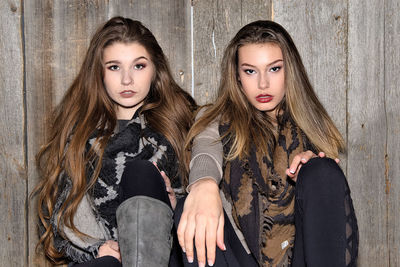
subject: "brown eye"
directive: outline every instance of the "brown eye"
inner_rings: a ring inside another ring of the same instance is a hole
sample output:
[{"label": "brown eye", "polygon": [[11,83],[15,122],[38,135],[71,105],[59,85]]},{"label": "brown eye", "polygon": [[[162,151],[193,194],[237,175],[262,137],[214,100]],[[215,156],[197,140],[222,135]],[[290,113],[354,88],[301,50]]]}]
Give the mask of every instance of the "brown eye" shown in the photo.
[{"label": "brown eye", "polygon": [[108,69],[113,71],[118,70],[119,70],[119,66],[115,65],[110,65],[112,66],[107,67]]}]

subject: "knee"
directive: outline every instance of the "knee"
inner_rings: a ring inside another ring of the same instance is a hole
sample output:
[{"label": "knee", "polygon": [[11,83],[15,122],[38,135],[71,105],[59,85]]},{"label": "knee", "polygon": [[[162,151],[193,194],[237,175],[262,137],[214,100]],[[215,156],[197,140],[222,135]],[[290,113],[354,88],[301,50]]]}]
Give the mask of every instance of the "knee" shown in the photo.
[{"label": "knee", "polygon": [[296,186],[298,185],[306,189],[322,191],[328,190],[332,190],[335,188],[342,188],[345,183],[346,179],[341,169],[337,163],[333,159],[329,158],[321,158],[317,157],[310,160],[310,161],[303,165],[299,172]]},{"label": "knee", "polygon": [[120,185],[125,193],[131,192],[135,192],[135,194],[140,194],[141,192],[152,191],[157,188],[161,188],[165,190],[165,184],[161,175],[157,168],[150,162],[146,160],[135,160],[127,164],[125,168],[122,176]]},{"label": "knee", "polygon": [[135,175],[152,174],[157,174],[159,173],[157,169],[153,163],[147,160],[133,160],[135,161],[128,162],[125,167],[124,173],[127,173]]}]

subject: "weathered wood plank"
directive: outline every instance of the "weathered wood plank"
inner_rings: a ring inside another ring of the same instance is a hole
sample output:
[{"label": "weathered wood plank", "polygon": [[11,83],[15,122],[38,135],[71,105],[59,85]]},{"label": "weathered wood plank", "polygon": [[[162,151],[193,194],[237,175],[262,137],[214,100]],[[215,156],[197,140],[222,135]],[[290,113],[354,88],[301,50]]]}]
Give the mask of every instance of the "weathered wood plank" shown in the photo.
[{"label": "weathered wood plank", "polygon": [[396,0],[386,1],[384,21],[385,27],[385,101],[387,128],[387,138],[386,150],[387,148],[385,163],[386,194],[388,194],[388,240],[389,258],[390,266],[400,266],[400,197],[400,165],[399,161],[400,157],[400,88],[400,70],[399,72],[400,61],[400,2]]},{"label": "weathered wood plank", "polygon": [[[253,20],[270,18],[270,6],[268,2],[257,0],[219,0],[215,1],[207,0],[192,0],[193,10],[193,33],[194,37],[193,44],[194,63],[193,61],[194,75],[194,95],[199,104],[211,103],[215,98],[218,87],[220,74],[220,64],[223,52],[228,43],[242,26]],[[253,12],[256,8],[258,12]]]},{"label": "weathered wood plank", "polygon": [[26,182],[27,178],[26,171],[25,153],[26,149],[25,144],[25,130],[24,125],[25,119],[23,78],[24,74],[23,57],[23,46],[21,18],[22,13],[21,2],[16,0],[8,1],[0,3],[0,112],[0,201],[1,226],[0,233],[1,250],[0,251],[0,262],[6,266],[24,266],[27,262],[27,230],[25,225],[26,219]]},{"label": "weathered wood plank", "polygon": [[[289,1],[279,0],[274,2],[273,19],[284,27],[291,35],[298,49],[310,79],[319,98],[345,139],[346,139],[346,107],[347,71],[346,67],[347,55],[347,37],[346,33],[347,25],[347,0],[333,1],[328,0],[316,1],[309,1],[305,0],[295,1]],[[346,171],[346,164],[345,155],[342,155],[341,162],[342,168]]]},{"label": "weathered wood plank", "polygon": [[271,20],[272,18],[272,8],[273,8],[272,4],[273,0],[242,0],[241,7],[241,26],[243,26],[251,22],[258,20]]},{"label": "weathered wood plank", "polygon": [[370,0],[366,6],[363,0],[349,1],[348,20],[348,78],[349,86],[347,103],[348,113],[348,177],[358,218],[360,237],[358,266],[394,266],[389,263],[387,203],[388,197],[385,191],[386,187],[385,180],[385,156],[388,143],[388,126],[385,107],[385,73],[384,34],[385,30],[384,21],[385,16],[381,1],[377,0]]}]

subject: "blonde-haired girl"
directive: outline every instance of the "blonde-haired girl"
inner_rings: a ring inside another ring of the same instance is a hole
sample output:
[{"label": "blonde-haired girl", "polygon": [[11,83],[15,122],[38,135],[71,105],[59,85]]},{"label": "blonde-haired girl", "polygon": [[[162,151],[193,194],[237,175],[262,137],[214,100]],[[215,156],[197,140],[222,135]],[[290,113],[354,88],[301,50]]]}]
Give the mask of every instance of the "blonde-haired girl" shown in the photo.
[{"label": "blonde-haired girl", "polygon": [[[189,181],[189,194],[185,202],[178,229],[178,237],[188,262],[194,261],[193,242],[194,237],[199,267],[206,264],[206,253],[208,266],[225,266],[355,266],[358,244],[358,230],[347,181],[340,168],[334,160],[344,148],[344,142],[339,132],[318,99],[310,83],[298,52],[290,36],[283,27],[273,21],[256,21],[243,27],[231,41],[225,50],[221,68],[221,79],[217,101],[202,113],[189,132],[186,145],[192,152]],[[315,157],[316,151],[324,151],[329,158]],[[219,198],[218,184],[221,194]],[[219,249],[215,250],[216,243]]]}]

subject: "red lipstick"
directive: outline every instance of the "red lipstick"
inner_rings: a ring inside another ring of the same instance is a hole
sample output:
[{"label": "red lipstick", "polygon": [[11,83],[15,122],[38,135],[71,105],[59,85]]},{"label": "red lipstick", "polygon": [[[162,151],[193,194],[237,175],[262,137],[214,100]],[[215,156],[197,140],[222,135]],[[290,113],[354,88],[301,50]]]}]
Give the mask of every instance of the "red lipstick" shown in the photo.
[{"label": "red lipstick", "polygon": [[134,96],[136,93],[136,92],[129,90],[125,90],[120,93],[121,97],[125,98],[129,98]]},{"label": "red lipstick", "polygon": [[256,101],[260,102],[261,103],[267,103],[273,100],[273,96],[268,94],[261,94],[256,97]]}]

